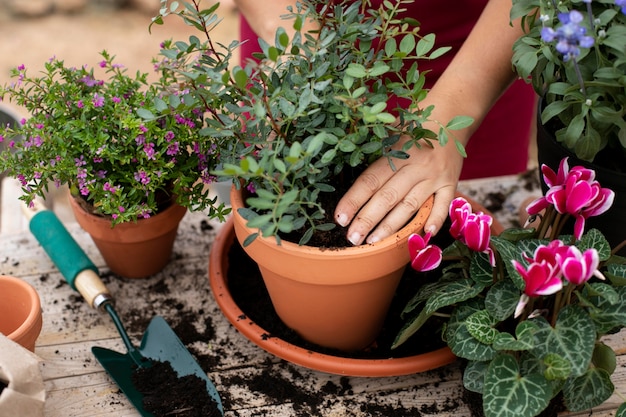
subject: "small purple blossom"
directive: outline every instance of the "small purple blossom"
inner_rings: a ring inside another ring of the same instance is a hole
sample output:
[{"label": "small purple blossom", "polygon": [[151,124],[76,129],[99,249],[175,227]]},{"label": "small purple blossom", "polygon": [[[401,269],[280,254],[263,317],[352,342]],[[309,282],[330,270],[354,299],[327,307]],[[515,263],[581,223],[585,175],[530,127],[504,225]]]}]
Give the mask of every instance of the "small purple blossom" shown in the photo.
[{"label": "small purple blossom", "polygon": [[135,180],[139,181],[142,184],[146,185],[150,183],[150,178],[146,172],[142,170],[137,172],[134,175]]},{"label": "small purple blossom", "polygon": [[621,12],[626,15],[626,0],[615,0],[615,4],[619,7],[621,8]]},{"label": "small purple blossom", "polygon": [[144,152],[149,160],[154,160],[155,158],[155,144],[153,143],[146,143],[143,148]]},{"label": "small purple blossom", "polygon": [[103,107],[104,105],[104,101],[105,101],[104,97],[99,95],[98,93],[94,93],[94,96],[92,102],[94,106],[94,107],[98,108],[99,107]]},{"label": "small purple blossom", "polygon": [[578,10],[573,10],[568,13],[559,13],[558,18],[561,24],[556,30],[549,27],[543,27],[541,31],[541,37],[543,41],[548,42],[557,41],[556,50],[562,54],[564,61],[568,61],[579,56],[580,52],[580,48],[589,48],[594,45],[594,38],[586,35],[587,29],[580,25],[584,17]]}]

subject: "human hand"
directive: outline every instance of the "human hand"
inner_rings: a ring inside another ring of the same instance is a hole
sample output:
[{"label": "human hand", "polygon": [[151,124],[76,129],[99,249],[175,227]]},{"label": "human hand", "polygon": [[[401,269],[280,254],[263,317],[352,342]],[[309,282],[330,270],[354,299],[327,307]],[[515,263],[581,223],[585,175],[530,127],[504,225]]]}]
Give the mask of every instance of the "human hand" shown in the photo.
[{"label": "human hand", "polygon": [[365,170],[341,199],[335,210],[335,219],[338,224],[344,226],[350,225],[346,236],[352,244],[358,245],[364,242],[374,243],[394,233],[405,225],[430,195],[435,194],[434,206],[425,224],[424,230],[434,234],[441,228],[448,214],[448,207],[454,197],[464,159],[450,140],[444,147],[435,142],[433,148],[423,144],[421,148],[414,147],[408,152],[410,156],[407,160],[394,159],[395,171],[391,168],[386,158],[379,159]]}]

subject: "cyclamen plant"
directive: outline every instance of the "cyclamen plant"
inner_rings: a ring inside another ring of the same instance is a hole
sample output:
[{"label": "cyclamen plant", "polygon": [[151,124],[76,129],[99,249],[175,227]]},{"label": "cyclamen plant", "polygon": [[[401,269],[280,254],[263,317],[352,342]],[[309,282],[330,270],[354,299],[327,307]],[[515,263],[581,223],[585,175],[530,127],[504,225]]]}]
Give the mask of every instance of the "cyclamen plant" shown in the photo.
[{"label": "cyclamen plant", "polygon": [[[539,415],[559,393],[566,408],[571,411],[582,411],[603,403],[615,391],[610,376],[616,365],[615,352],[602,341],[602,336],[616,332],[626,325],[626,258],[616,256],[601,233],[595,228],[584,233],[585,219],[604,213],[613,202],[614,193],[597,183],[594,171],[578,166],[570,168],[566,157],[556,172],[544,165],[541,170],[549,189],[544,196],[529,205],[530,220],[539,215],[542,219],[537,228],[517,228],[506,230],[498,236],[490,235],[491,215],[473,212],[468,202],[461,198],[454,199],[449,210],[451,222],[450,233],[456,241],[443,251],[430,242],[430,235],[413,235],[408,239],[413,268],[419,271],[439,270],[442,274],[435,283],[424,285],[404,309],[406,324],[397,337],[394,348],[403,343],[433,315],[450,317],[443,331],[443,337],[454,354],[468,361],[462,378],[466,389],[482,394],[484,412],[487,417],[529,417]],[[564,222],[572,215],[576,220],[574,235],[560,235]],[[626,415],[626,403],[619,408],[618,416]]]},{"label": "cyclamen plant", "polygon": [[521,18],[525,33],[514,45],[513,63],[520,76],[532,83],[535,90],[544,100],[540,121],[545,125],[550,121],[559,121],[555,133],[557,140],[583,160],[597,162],[597,155],[603,151],[618,161],[613,168],[622,169],[626,160],[626,123],[624,107],[626,100],[626,86],[622,80],[626,70],[626,0],[513,0],[511,19]]},{"label": "cyclamen plant", "polygon": [[12,71],[13,83],[0,88],[0,97],[5,97],[28,110],[30,117],[23,119],[14,128],[0,127],[0,138],[6,145],[0,156],[0,172],[6,170],[21,181],[24,202],[31,203],[36,196],[44,197],[49,186],[69,185],[72,194],[83,199],[94,213],[109,216],[114,224],[150,217],[169,204],[173,195],[182,206],[202,210],[208,208],[210,216],[223,217],[229,210],[209,197],[207,185],[215,178],[209,172],[216,166],[220,142],[198,135],[203,123],[203,111],[184,90],[172,91],[173,79],[166,66],[156,65],[161,77],[158,82],[148,83],[148,74],[139,72],[132,78],[123,66],[114,62],[114,57],[105,51],[97,68],[109,77],[101,80],[92,67],[66,67],[64,62],[55,58],[46,63],[43,75],[32,78],[23,64]]}]

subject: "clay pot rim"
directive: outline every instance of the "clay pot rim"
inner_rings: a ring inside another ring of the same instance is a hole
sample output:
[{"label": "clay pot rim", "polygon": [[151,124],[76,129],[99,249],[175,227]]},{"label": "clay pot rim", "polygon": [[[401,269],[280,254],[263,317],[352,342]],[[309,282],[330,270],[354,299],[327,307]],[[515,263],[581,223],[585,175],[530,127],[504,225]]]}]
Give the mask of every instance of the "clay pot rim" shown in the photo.
[{"label": "clay pot rim", "polygon": [[[378,252],[382,248],[392,246],[397,246],[399,242],[404,243],[411,233],[420,233],[423,229],[425,223],[432,210],[434,202],[434,195],[431,195],[420,207],[418,211],[413,217],[410,222],[397,232],[375,243],[365,243],[361,245],[349,247],[343,247],[339,249],[344,257],[354,256],[366,256],[373,252]],[[281,240],[281,245],[276,249],[281,252],[297,252],[306,253],[306,256],[315,256],[326,257],[326,254],[330,249],[304,245],[300,245],[294,242]],[[230,197],[233,208],[233,215],[239,215],[236,211],[235,207],[244,207],[245,205],[241,194],[233,184]],[[259,236],[256,240],[262,240],[274,246],[275,242],[275,237],[263,237]],[[245,229],[251,234],[256,232],[244,225]]]},{"label": "clay pot rim", "polygon": [[406,375],[434,369],[455,361],[456,357],[447,346],[434,351],[408,357],[380,359],[359,359],[340,357],[316,352],[296,346],[276,337],[269,336],[269,333],[246,316],[233,299],[228,288],[226,269],[227,257],[226,253],[235,240],[235,234],[232,216],[223,226],[212,245],[209,258],[209,280],[213,296],[225,316],[236,329],[253,343],[270,353],[280,358],[310,369],[338,375],[361,377],[377,377]]},{"label": "clay pot rim", "polygon": [[16,277],[5,275],[0,275],[0,282],[6,282],[23,289],[28,295],[31,302],[31,307],[28,315],[22,324],[12,332],[6,336],[11,340],[15,341],[23,337],[31,328],[35,326],[41,314],[41,303],[39,295],[33,286],[21,279]]}]

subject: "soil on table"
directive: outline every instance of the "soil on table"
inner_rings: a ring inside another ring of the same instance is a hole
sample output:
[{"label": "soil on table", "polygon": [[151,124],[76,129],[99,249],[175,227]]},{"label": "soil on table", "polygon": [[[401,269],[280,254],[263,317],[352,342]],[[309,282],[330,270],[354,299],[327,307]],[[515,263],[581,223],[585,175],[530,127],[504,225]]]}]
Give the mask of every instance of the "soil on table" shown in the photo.
[{"label": "soil on table", "polygon": [[235,302],[246,316],[267,332],[266,338],[276,337],[296,346],[320,353],[357,359],[382,359],[406,357],[432,351],[446,346],[441,337],[442,321],[433,316],[413,337],[396,349],[391,350],[391,346],[406,319],[400,317],[403,309],[419,287],[433,278],[425,274],[418,274],[407,266],[393,301],[382,330],[375,342],[365,350],[352,352],[345,352],[315,345],[302,339],[298,334],[283,324],[274,309],[257,265],[243,250],[236,240],[229,250],[229,268],[227,272],[229,289]]},{"label": "soil on table", "polygon": [[213,399],[208,393],[206,383],[203,379],[194,374],[179,377],[168,362],[154,361],[151,367],[134,369],[132,376],[132,382],[136,389],[143,394],[143,408],[157,417],[175,416],[180,417],[210,417],[222,415]]}]

